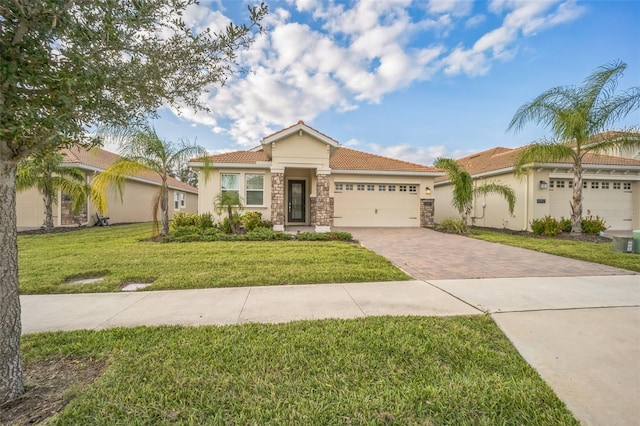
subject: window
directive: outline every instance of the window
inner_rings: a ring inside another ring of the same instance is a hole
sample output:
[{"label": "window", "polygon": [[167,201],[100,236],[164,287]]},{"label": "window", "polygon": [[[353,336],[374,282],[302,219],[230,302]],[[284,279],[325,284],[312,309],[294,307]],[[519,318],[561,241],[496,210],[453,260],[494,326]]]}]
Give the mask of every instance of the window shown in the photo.
[{"label": "window", "polygon": [[602,189],[609,189],[610,185],[609,186],[609,182],[602,182],[601,187],[602,185]]},{"label": "window", "polygon": [[384,185],[379,185],[378,190],[382,192],[386,191],[386,186]]},{"label": "window", "polygon": [[174,210],[179,210],[179,193],[174,191]]},{"label": "window", "polygon": [[583,189],[587,189],[588,188],[588,184],[587,181],[583,181]]},{"label": "window", "polygon": [[618,189],[617,190],[621,189],[621,183],[619,182],[614,182],[613,184],[613,188],[614,190]]},{"label": "window", "polygon": [[564,180],[560,180],[556,181],[556,187],[559,188],[563,188],[565,187],[565,183]]},{"label": "window", "polygon": [[345,186],[346,190],[351,191],[353,190],[353,184],[346,184]]},{"label": "window", "polygon": [[573,188],[573,182],[574,181],[570,180],[568,182],[568,188]]},{"label": "window", "polygon": [[363,184],[357,184],[357,190],[360,191],[364,191],[365,187],[365,185]]},{"label": "window", "polygon": [[335,186],[335,190],[339,191],[343,190],[343,184],[341,183],[336,183]]},{"label": "window", "polygon": [[409,185],[409,192],[412,193],[416,193],[417,191],[417,186],[415,185]]},{"label": "window", "polygon": [[407,186],[405,185],[399,185],[399,191],[402,192],[406,192],[407,190]]},{"label": "window", "polygon": [[388,187],[388,191],[390,192],[394,192],[396,190],[396,186],[394,185],[389,185]]},{"label": "window", "polygon": [[186,205],[185,198],[185,193],[180,193],[180,206],[181,208],[185,208],[185,203]]},{"label": "window", "polygon": [[551,189],[554,188],[555,184],[555,181],[554,180],[550,180],[549,184],[549,188]]},{"label": "window", "polygon": [[264,204],[263,202],[264,198],[264,175],[258,174],[246,174],[245,179],[245,184],[246,194],[245,199],[247,205],[256,205],[260,206]]},{"label": "window", "polygon": [[221,189],[223,193],[228,192],[234,192],[239,193],[239,174],[221,174]]},{"label": "window", "polygon": [[629,182],[624,182],[623,185],[623,189],[626,191],[630,191],[631,189],[631,183]]},{"label": "window", "polygon": [[375,185],[370,184],[368,185],[367,186],[367,191],[374,191],[375,189]]},{"label": "window", "polygon": [[591,182],[591,189],[599,189],[599,183],[600,182],[595,181]]}]

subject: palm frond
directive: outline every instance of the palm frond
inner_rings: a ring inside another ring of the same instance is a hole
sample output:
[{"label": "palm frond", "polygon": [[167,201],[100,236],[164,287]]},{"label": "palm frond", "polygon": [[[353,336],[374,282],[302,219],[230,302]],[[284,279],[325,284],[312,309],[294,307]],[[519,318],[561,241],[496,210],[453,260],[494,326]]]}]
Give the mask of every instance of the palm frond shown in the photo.
[{"label": "palm frond", "polygon": [[489,183],[485,183],[477,187],[473,191],[475,196],[477,194],[483,195],[496,194],[501,196],[507,201],[510,214],[513,214],[515,206],[516,201],[516,197],[515,192],[511,187],[493,182]]},{"label": "palm frond", "polygon": [[149,170],[145,166],[137,162],[129,160],[125,158],[121,158],[115,162],[93,178],[91,184],[94,190],[93,200],[97,210],[102,214],[107,213],[108,208],[104,194],[110,189],[115,189],[123,201],[124,185],[127,179],[145,170]]},{"label": "palm frond", "polygon": [[640,88],[634,87],[623,92],[616,96],[612,96],[605,102],[599,103],[594,109],[592,113],[592,121],[590,129],[590,134],[596,134],[605,131],[612,126],[618,121],[624,118],[632,112],[640,108]]},{"label": "palm frond", "polygon": [[531,165],[535,163],[554,162],[570,159],[575,160],[576,156],[576,152],[569,144],[553,142],[538,142],[525,147],[516,157],[514,163],[514,171],[517,176],[522,176],[529,173]]},{"label": "palm frond", "polygon": [[544,127],[548,127],[553,128],[558,126],[557,120],[569,106],[574,104],[576,99],[575,94],[575,89],[571,87],[555,87],[543,93],[530,102],[524,104],[517,110],[509,124],[507,130],[517,132],[521,131],[527,123],[531,122],[535,124],[540,124]]},{"label": "palm frond", "polygon": [[599,98],[607,99],[613,95],[617,86],[617,79],[622,76],[627,65],[618,60],[599,67],[585,79],[582,87],[581,94],[583,98],[590,106],[594,106]]},{"label": "palm frond", "polygon": [[635,129],[622,131],[617,131],[607,138],[598,140],[590,144],[585,150],[586,152],[605,153],[613,148],[617,148],[622,150],[626,148],[640,148],[640,132]]}]

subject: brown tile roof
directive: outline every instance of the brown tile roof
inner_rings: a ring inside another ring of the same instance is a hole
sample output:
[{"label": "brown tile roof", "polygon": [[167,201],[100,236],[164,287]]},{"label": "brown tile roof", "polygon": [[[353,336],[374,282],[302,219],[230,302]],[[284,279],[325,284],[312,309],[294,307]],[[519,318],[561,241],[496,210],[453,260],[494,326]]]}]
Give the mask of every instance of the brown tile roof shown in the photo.
[{"label": "brown tile roof", "polygon": [[266,162],[270,161],[265,152],[261,150],[259,151],[236,151],[220,154],[214,155],[210,157],[210,161],[214,163],[239,163],[254,164],[262,161]]},{"label": "brown tile roof", "polygon": [[367,153],[347,148],[339,147],[333,154],[330,159],[330,168],[340,170],[360,170],[383,171],[425,172],[439,172],[440,170],[435,168],[372,154]]},{"label": "brown tile roof", "polygon": [[[330,159],[330,168],[338,170],[387,171],[420,172],[438,172],[438,169],[417,164],[380,156],[346,148],[341,147],[336,149]],[[215,155],[210,157],[211,162],[218,163],[255,164],[258,162],[268,162],[270,161],[265,152],[261,150],[259,151],[237,151]]]},{"label": "brown tile roof", "polygon": [[[472,176],[502,169],[508,169],[514,166],[516,157],[520,151],[527,147],[521,147],[513,149],[501,147],[497,147],[458,159],[457,162]],[[587,165],[618,166],[640,167],[640,160],[604,155],[588,153],[583,158],[583,164]],[[555,161],[554,164],[571,164],[571,160]],[[448,177],[438,177],[435,182],[448,180]]]},{"label": "brown tile roof", "polygon": [[[63,148],[61,151],[65,163],[74,164],[79,168],[88,168],[100,170],[104,170],[121,157],[116,154],[96,147],[87,149],[80,146],[74,146],[69,148]],[[197,193],[197,188],[191,186],[174,178],[168,177],[168,183],[171,188],[180,189],[191,192]],[[155,172],[141,172],[134,177],[160,184],[161,182],[160,177]]]}]

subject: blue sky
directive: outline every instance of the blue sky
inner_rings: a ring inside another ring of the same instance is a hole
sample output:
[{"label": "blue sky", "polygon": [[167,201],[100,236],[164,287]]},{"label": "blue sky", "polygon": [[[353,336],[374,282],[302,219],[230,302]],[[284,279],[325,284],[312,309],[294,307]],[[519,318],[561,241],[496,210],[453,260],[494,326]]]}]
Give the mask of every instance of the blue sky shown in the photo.
[{"label": "blue sky", "polygon": [[[351,1],[285,0],[268,2],[267,33],[260,35],[249,51],[241,53],[241,62],[253,72],[232,78],[224,88],[215,88],[202,98],[212,113],[195,112],[184,108],[180,117],[169,108],[162,108],[154,125],[162,138],[194,141],[215,153],[255,147],[264,136],[301,120],[343,144],[354,149],[430,165],[437,156],[458,157],[497,146],[517,147],[549,135],[545,129],[531,125],[516,135],[505,130],[518,107],[549,88],[564,85],[577,85],[597,67],[618,59],[629,65],[619,84],[620,90],[640,85],[640,1],[522,1],[508,0],[478,1]],[[195,28],[221,29],[230,18],[236,23],[246,18],[246,1],[204,1],[188,10],[184,19]],[[640,125],[640,112],[633,113],[619,127]]]}]

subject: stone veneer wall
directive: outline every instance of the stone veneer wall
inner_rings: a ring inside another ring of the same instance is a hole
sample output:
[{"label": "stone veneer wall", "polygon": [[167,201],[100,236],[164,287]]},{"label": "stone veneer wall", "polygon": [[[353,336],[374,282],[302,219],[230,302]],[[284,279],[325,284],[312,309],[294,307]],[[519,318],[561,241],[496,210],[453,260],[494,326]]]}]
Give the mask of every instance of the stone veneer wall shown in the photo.
[{"label": "stone veneer wall", "polygon": [[280,225],[284,226],[285,222],[284,181],[285,183],[284,173],[276,173],[272,172],[271,185],[271,222],[275,225]]},{"label": "stone veneer wall", "polygon": [[318,226],[332,226],[334,206],[333,199],[329,196],[330,192],[329,178],[329,174],[317,174],[317,180],[316,197],[314,209],[315,225]]},{"label": "stone veneer wall", "polygon": [[435,207],[434,199],[420,199],[420,227],[427,227],[432,228],[434,225],[434,211]]},{"label": "stone veneer wall", "polygon": [[310,226],[314,226],[317,224],[316,217],[316,204],[317,204],[315,195],[310,198],[310,207],[309,205],[310,211]]}]

